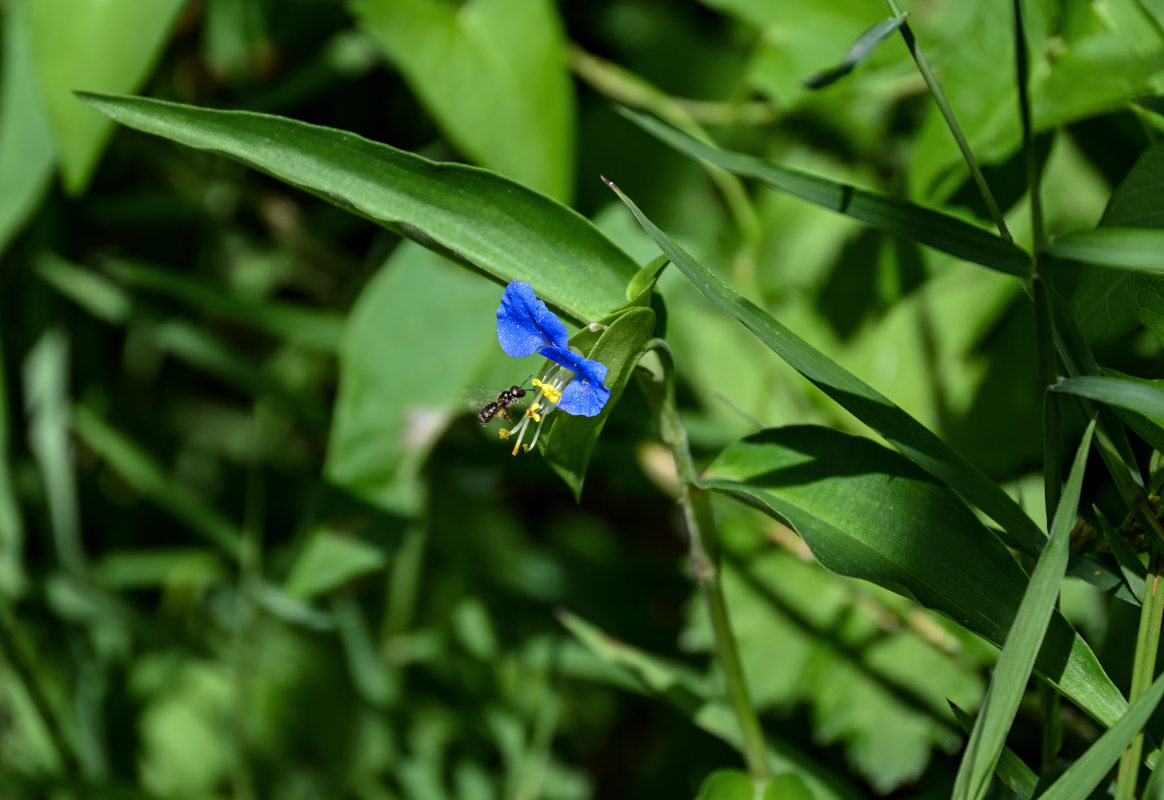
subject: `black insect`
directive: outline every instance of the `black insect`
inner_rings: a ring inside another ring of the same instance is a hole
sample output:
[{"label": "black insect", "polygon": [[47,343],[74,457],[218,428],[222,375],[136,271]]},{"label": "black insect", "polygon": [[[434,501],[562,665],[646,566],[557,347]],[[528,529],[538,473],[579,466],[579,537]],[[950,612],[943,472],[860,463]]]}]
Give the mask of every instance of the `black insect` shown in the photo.
[{"label": "black insect", "polygon": [[[525,396],[527,391],[523,388],[525,381],[520,385],[515,385],[498,393],[495,399],[485,403],[479,408],[478,418],[481,425],[486,425],[496,417],[508,419],[506,413],[510,406]],[[480,392],[475,388],[472,392]],[[466,390],[467,394],[471,390]]]}]

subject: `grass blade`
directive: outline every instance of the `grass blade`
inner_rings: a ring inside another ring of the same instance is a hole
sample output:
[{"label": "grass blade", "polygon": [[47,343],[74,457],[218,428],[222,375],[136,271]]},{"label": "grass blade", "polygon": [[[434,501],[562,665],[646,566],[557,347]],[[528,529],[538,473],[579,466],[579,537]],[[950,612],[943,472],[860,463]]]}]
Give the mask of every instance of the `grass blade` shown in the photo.
[{"label": "grass blade", "polygon": [[1095,425],[1094,420],[1084,434],[1053,520],[1050,540],[1038,560],[997,664],[985,699],[964,754],[955,783],[952,797],[956,800],[978,800],[985,795],[1036,661],[1038,653],[1054,612],[1069,555],[1069,536],[1076,517],[1083,477]]},{"label": "grass blade", "polygon": [[778,165],[753,156],[718,149],[697,140],[647,115],[624,109],[623,115],[655,137],[688,156],[706,161],[739,175],[755,178],[771,186],[911,241],[915,241],[964,260],[1019,277],[1030,277],[1032,270],[1031,257],[1015,245],[961,220],[894,196],[862,189]]},{"label": "grass blade", "polygon": [[1047,249],[1048,253],[1056,258],[1136,271],[1164,272],[1164,229],[1102,227],[1092,230],[1075,232],[1056,237]]},{"label": "grass blade", "polygon": [[1069,393],[1101,402],[1141,414],[1149,418],[1164,419],[1164,392],[1150,385],[1127,379],[1102,376],[1080,376],[1061,380],[1049,388],[1055,391]]},{"label": "grass blade", "polygon": [[1016,544],[1031,554],[1039,553],[1045,536],[1011,497],[980,471],[891,401],[809,345],[765,312],[735,292],[694,259],[656,226],[614,184],[609,184],[666,256],[719,308],[744,324],[769,348],[856,417],[876,431],[908,458],[980,508],[1005,529]]},{"label": "grass blade", "polygon": [[847,51],[838,65],[818,73],[803,82],[806,88],[815,90],[824,88],[850,73],[856,66],[873,52],[879,44],[895,32],[906,21],[908,14],[904,13],[877,23],[865,30]]},{"label": "grass blade", "polygon": [[1142,697],[1132,704],[1125,715],[1107,731],[1040,796],[1040,800],[1085,800],[1100,783],[1131,741],[1145,726],[1164,696],[1164,675],[1160,675]]},{"label": "grass blade", "polygon": [[224,154],[366,218],[505,282],[525,279],[537,289],[538,296],[581,322],[597,320],[625,300],[625,285],[637,273],[637,265],[583,217],[567,207],[510,180],[479,168],[436,162],[345,132],[265,114],[214,110],[137,97],[80,93],[80,99],[122,124],[193,147]]}]

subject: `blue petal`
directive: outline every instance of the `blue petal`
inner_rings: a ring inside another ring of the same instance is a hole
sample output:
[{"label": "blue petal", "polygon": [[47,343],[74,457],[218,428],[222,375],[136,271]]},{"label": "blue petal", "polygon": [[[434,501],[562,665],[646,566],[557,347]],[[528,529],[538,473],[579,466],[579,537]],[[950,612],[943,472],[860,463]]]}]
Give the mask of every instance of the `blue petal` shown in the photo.
[{"label": "blue petal", "polygon": [[595,416],[602,410],[610,396],[610,390],[603,385],[607,374],[607,367],[600,362],[588,359],[565,348],[548,346],[542,349],[541,354],[575,373],[575,377],[565,388],[557,407],[568,414],[589,417]]},{"label": "blue petal", "polygon": [[497,329],[498,341],[506,354],[513,357],[531,356],[544,346],[567,347],[568,335],[564,324],[537,298],[529,284],[525,282],[515,281],[508,284],[503,293],[497,313]]}]

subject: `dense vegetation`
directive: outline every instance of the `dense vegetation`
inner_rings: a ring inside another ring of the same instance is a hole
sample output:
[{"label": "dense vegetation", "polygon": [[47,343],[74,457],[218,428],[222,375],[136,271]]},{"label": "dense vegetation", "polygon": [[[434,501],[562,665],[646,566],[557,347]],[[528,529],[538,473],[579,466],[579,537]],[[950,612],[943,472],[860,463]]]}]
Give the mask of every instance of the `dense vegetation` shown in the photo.
[{"label": "dense vegetation", "polygon": [[1164,5],[1158,0],[830,0],[553,3],[545,0],[0,0],[0,797],[412,799],[772,798],[1164,796],[1153,771],[1164,732],[1157,667],[1161,612],[1164,289]]}]

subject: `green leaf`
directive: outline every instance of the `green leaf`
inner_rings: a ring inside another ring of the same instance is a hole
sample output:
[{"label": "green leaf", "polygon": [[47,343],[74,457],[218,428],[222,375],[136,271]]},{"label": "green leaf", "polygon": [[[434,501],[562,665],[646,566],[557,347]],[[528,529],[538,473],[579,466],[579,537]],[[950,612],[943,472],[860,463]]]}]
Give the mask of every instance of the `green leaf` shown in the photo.
[{"label": "green leaf", "polygon": [[648,340],[652,337],[655,327],[655,314],[650,308],[634,308],[613,319],[591,349],[585,351],[588,358],[604,363],[608,370],[605,384],[611,391],[610,398],[600,413],[594,417],[573,416],[563,413],[554,413],[539,442],[541,451],[546,461],[571,489],[576,499],[580,498],[586,469],[595,443],[606,421],[626,386]]},{"label": "green leaf", "polygon": [[134,97],[82,94],[82,99],[120,123],[193,147],[219,152],[308,191],[505,282],[528,280],[540,298],[583,323],[601,318],[624,300],[625,287],[639,267],[582,216],[544,196],[483,169],[436,162],[347,133],[275,116],[244,112],[208,110],[185,105]]},{"label": "green leaf", "polygon": [[288,574],[284,588],[289,596],[306,600],[330,592],[354,579],[383,569],[388,562],[388,554],[384,549],[355,536],[324,528],[314,532]]},{"label": "green leaf", "polygon": [[544,0],[474,0],[456,5],[439,0],[352,0],[348,6],[400,71],[449,139],[474,161],[565,202],[572,194],[574,108],[572,82],[567,70],[561,26],[554,3]]},{"label": "green leaf", "polygon": [[[1038,788],[1039,778],[1010,747],[1004,747],[996,767],[996,774],[998,778],[1024,800],[1032,800]],[[951,708],[959,724],[968,735],[974,726],[974,718],[969,715],[955,704],[951,703]]]},{"label": "green leaf", "polygon": [[[1077,246],[1068,241],[1067,245],[1084,257],[1090,254],[1101,259],[1114,258],[1116,266],[1081,263],[1057,270],[1056,285],[1085,335],[1092,340],[1110,339],[1130,332],[1142,323],[1153,329],[1164,316],[1164,276],[1128,264],[1129,258],[1151,265],[1152,254],[1142,249],[1164,225],[1164,144],[1157,144],[1144,152],[1111,195],[1100,223],[1102,229],[1140,229],[1139,233],[1126,232],[1109,235],[1098,230],[1085,233]],[[1126,238],[1132,248],[1126,254],[1116,250]]]},{"label": "green leaf", "polygon": [[1084,434],[1054,516],[1050,540],[1037,562],[1008,633],[988,691],[963,756],[953,790],[954,800],[979,800],[985,795],[1041,649],[1056,610],[1061,584],[1068,563],[1070,533],[1076,519],[1083,478],[1095,425],[1093,420]]},{"label": "green leaf", "polygon": [[1000,524],[1019,547],[1032,554],[1040,550],[1045,537],[1013,499],[979,470],[952,450],[935,435],[885,397],[802,340],[761,309],[735,292],[695,260],[641,213],[636,205],[611,184],[614,189],[662,251],[708,299],[724,312],[736,318],[782,359],[819,387],[835,401],[890,442],[908,458],[964,496]]},{"label": "green leaf", "polygon": [[[1002,646],[1020,604],[1028,580],[1007,549],[991,535],[955,495],[896,454],[868,440],[817,427],[799,426],[765,431],[727,447],[705,471],[701,485],[733,496],[785,521],[799,533],[823,566],[837,573],[871,581],[943,613],[980,636]],[[1061,617],[1055,616],[1038,662],[1039,671],[1082,708],[1104,724],[1112,724],[1126,706],[1122,696],[1103,671],[1088,647]],[[939,540],[933,536],[934,529],[943,531]]]},{"label": "green leaf", "polygon": [[[495,316],[500,294],[496,287],[413,243],[401,244],[362,292],[348,318],[339,357],[339,384],[324,471],[329,481],[380,507],[401,511],[412,508],[418,501],[407,485],[398,483],[397,477],[414,473],[454,414],[466,412],[460,395],[464,386],[485,381],[509,386],[522,368],[515,364],[508,376],[503,369],[511,362],[496,343]],[[499,459],[506,450],[498,448]]]},{"label": "green leaf", "polygon": [[881,42],[898,30],[908,17],[908,12],[879,22],[867,28],[848,50],[838,65],[816,74],[803,82],[807,89],[822,89],[850,73],[856,66],[873,52]]},{"label": "green leaf", "polygon": [[1089,398],[1120,408],[1129,410],[1159,421],[1164,420],[1164,391],[1151,385],[1137,381],[1122,378],[1088,375],[1063,379],[1049,387],[1053,390]]},{"label": "green leaf", "polygon": [[695,800],[813,800],[814,795],[806,783],[796,775],[784,774],[771,778],[762,788],[757,786],[751,777],[745,773],[737,770],[719,770],[712,773],[705,779]]},{"label": "green leaf", "polygon": [[32,56],[25,7],[27,0],[14,0],[6,5],[3,23],[3,45],[0,50],[3,60],[0,70],[0,184],[4,189],[0,194],[0,254],[4,251],[12,238],[31,216],[49,184],[55,159],[51,130],[38,89]]},{"label": "green leaf", "polygon": [[113,128],[109,120],[80,104],[71,92],[78,90],[121,93],[137,91],[144,83],[188,0],[25,0],[36,68],[51,125],[66,189],[73,195],[83,192]]},{"label": "green leaf", "polygon": [[1056,258],[1122,269],[1152,272],[1164,272],[1164,229],[1147,229],[1102,227],[1093,230],[1075,232],[1056,237],[1047,249],[1048,253]]},{"label": "green leaf", "polygon": [[1124,716],[1106,732],[1080,757],[1040,796],[1040,800],[1084,800],[1097,788],[1136,735],[1142,731],[1164,696],[1164,675],[1160,675],[1144,695],[1133,703]]},{"label": "green leaf", "polygon": [[1093,511],[1099,524],[1102,533],[1118,563],[1124,581],[1138,603],[1143,604],[1147,572],[1145,566],[1120,532],[1115,529],[1103,514],[1098,507],[1093,505]]},{"label": "green leaf", "polygon": [[962,259],[1012,275],[1028,277],[1032,270],[1031,258],[1018,247],[969,223],[910,202],[902,198],[862,189],[778,165],[753,156],[717,149],[644,114],[623,109],[623,114],[649,133],[682,153],[694,158],[705,160],[732,173],[758,179],[771,186],[911,241],[928,246]]}]

